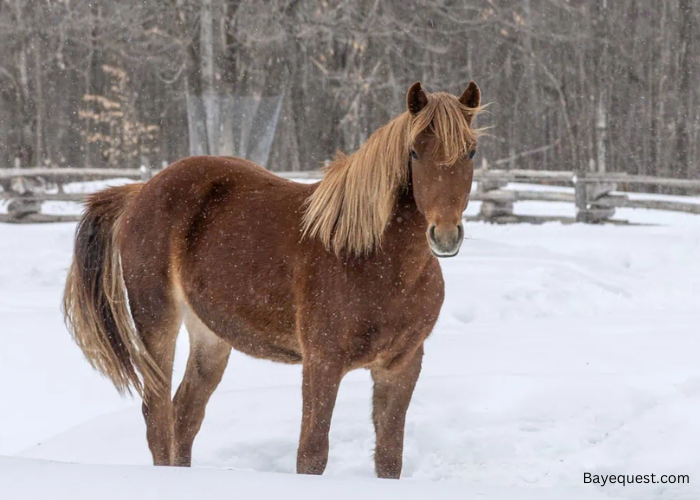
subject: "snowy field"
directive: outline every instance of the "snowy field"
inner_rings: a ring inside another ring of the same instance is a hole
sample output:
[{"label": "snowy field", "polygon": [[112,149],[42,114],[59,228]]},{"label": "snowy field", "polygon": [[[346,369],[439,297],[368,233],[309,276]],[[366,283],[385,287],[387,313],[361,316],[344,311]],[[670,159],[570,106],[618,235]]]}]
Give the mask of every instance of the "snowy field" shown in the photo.
[{"label": "snowy field", "polygon": [[[424,367],[407,420],[403,479],[397,482],[373,479],[373,433],[370,418],[371,383],[367,372],[353,372],[343,381],[332,425],[329,466],[324,478],[293,476],[300,421],[300,369],[233,354],[223,381],[213,398],[194,450],[194,469],[151,468],[139,400],[121,400],[108,382],[91,370],[64,328],[58,306],[71,251],[74,224],[0,226],[0,500],[167,498],[305,498],[420,498],[578,500],[599,499],[699,499],[700,490],[700,216],[620,209],[617,217],[649,225],[627,226],[466,224],[467,238],[458,257],[441,261],[447,284],[446,302],[434,334],[427,342]],[[585,474],[688,474],[691,484],[584,485]],[[570,204],[520,203],[518,212],[573,215]],[[184,334],[178,345],[176,376],[182,376],[188,350]],[[56,206],[52,210],[68,213],[76,207]]]}]

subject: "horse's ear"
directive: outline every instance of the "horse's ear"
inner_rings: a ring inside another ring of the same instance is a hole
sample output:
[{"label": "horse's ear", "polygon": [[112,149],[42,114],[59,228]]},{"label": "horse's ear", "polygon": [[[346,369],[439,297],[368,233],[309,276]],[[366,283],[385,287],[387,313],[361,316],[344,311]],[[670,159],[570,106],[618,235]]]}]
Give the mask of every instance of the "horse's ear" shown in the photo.
[{"label": "horse's ear", "polygon": [[469,108],[479,108],[481,100],[481,96],[480,89],[474,81],[470,81],[467,88],[463,93],[459,99],[460,103],[465,106]]},{"label": "horse's ear", "polygon": [[420,82],[416,82],[412,84],[407,93],[407,107],[410,113],[414,115],[418,113],[426,106],[428,101],[427,96],[422,87]]}]

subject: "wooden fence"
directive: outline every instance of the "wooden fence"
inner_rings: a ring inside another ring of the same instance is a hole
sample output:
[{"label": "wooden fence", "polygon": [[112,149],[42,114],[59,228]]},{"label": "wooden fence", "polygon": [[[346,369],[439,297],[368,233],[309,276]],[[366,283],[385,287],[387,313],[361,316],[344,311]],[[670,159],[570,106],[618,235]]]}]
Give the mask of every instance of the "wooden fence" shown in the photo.
[{"label": "wooden fence", "polygon": [[[479,215],[465,217],[469,220],[482,220],[499,223],[552,221],[597,223],[610,222],[616,208],[640,208],[700,214],[700,204],[691,201],[670,201],[659,199],[630,199],[626,193],[621,193],[627,185],[659,186],[680,188],[687,192],[700,193],[700,180],[689,180],[618,174],[590,174],[582,176],[566,171],[492,170],[477,169],[473,178],[479,183],[469,199],[482,202]],[[69,183],[120,178],[148,180],[154,172],[146,166],[137,169],[34,168],[22,169],[0,169],[0,200],[9,200],[7,214],[0,214],[0,222],[49,222],[74,221],[78,219],[78,215],[56,215],[41,213],[42,203],[49,201],[83,201],[86,194],[64,192],[64,185]],[[522,201],[561,202],[575,204],[577,217],[545,216],[524,216],[514,214],[514,204]],[[508,183],[574,187],[573,192],[539,191],[525,186],[521,189],[503,189]],[[321,179],[321,172],[275,172],[279,176],[296,179]]]}]

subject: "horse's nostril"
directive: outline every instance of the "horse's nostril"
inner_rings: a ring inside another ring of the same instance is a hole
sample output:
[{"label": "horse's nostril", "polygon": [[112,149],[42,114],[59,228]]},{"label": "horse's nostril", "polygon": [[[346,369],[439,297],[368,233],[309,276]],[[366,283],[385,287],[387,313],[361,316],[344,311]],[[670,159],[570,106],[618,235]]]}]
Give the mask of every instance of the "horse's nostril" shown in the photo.
[{"label": "horse's nostril", "polygon": [[431,241],[435,242],[436,241],[435,230],[435,226],[433,225],[431,225],[429,229],[429,236],[431,240]]},{"label": "horse's nostril", "polygon": [[462,223],[457,226],[458,232],[458,241],[462,241],[464,238],[464,231]]}]

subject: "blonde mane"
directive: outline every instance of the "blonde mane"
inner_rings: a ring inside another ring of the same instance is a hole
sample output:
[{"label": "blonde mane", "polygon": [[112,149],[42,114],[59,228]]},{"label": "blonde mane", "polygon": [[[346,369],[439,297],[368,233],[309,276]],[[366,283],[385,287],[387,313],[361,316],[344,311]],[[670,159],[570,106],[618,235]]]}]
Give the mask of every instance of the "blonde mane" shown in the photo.
[{"label": "blonde mane", "polygon": [[319,186],[307,200],[302,225],[302,237],[318,237],[328,249],[339,255],[344,251],[351,254],[360,255],[369,253],[381,245],[382,237],[394,209],[399,189],[407,180],[410,147],[421,132],[427,129],[436,137],[444,155],[444,165],[454,164],[476,140],[479,130],[470,126],[470,118],[478,114],[480,108],[468,108],[462,105],[456,97],[446,93],[428,94],[428,102],[416,116],[406,111],[380,129],[376,130],[359,150],[349,156],[339,153],[328,168]]}]

